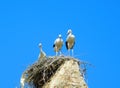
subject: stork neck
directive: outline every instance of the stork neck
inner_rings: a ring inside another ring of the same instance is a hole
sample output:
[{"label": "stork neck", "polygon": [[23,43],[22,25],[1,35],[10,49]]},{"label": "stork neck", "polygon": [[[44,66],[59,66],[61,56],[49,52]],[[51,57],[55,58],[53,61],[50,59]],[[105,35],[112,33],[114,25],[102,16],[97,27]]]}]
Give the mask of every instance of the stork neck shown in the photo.
[{"label": "stork neck", "polygon": [[72,35],[72,33],[69,33],[69,35]]},{"label": "stork neck", "polygon": [[58,38],[61,39],[61,37]]},{"label": "stork neck", "polygon": [[42,47],[40,47],[40,51],[42,51]]}]

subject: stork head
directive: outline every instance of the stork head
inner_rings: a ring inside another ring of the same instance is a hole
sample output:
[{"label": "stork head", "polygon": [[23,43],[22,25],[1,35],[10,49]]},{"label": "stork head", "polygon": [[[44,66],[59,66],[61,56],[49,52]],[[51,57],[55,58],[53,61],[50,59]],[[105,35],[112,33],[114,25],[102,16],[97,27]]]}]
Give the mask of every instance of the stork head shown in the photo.
[{"label": "stork head", "polygon": [[40,43],[39,42],[39,47],[42,48],[42,44]]},{"label": "stork head", "polygon": [[62,35],[60,34],[57,36],[60,38],[62,38]]},{"label": "stork head", "polygon": [[68,34],[72,33],[72,30],[70,28],[67,33]]}]

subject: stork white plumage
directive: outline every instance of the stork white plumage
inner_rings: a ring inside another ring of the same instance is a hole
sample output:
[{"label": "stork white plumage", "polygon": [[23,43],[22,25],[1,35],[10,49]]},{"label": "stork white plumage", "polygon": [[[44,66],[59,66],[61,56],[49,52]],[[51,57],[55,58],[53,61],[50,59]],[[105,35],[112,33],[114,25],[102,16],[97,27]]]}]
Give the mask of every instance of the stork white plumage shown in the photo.
[{"label": "stork white plumage", "polygon": [[42,49],[42,45],[43,44],[39,43],[40,53],[38,57],[39,62],[40,61],[46,58],[46,54]]},{"label": "stork white plumage", "polygon": [[72,49],[72,57],[73,55],[73,48],[75,44],[75,37],[72,33],[72,30],[70,28],[67,33],[68,37],[67,35],[66,42],[66,47],[69,52],[69,56],[70,54],[70,49]]},{"label": "stork white plumage", "polygon": [[62,47],[63,45],[63,40],[61,35],[59,34],[58,38],[54,41],[54,45],[53,46],[55,53],[56,51],[56,55],[57,57],[59,50],[60,52],[60,56],[61,55],[61,51],[60,51]]}]

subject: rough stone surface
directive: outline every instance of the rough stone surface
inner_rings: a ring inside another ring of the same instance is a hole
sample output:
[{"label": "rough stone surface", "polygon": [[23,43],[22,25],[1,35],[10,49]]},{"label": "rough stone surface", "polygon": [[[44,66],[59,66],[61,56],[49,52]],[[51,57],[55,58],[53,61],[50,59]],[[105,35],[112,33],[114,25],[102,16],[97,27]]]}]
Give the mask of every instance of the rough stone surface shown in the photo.
[{"label": "rough stone surface", "polygon": [[50,82],[48,82],[41,88],[88,88],[86,83],[85,83],[84,79],[81,74],[79,68],[78,62],[75,62],[77,61],[70,59],[72,60],[65,61],[65,63],[60,66],[60,67],[56,72],[51,78],[49,81]]}]

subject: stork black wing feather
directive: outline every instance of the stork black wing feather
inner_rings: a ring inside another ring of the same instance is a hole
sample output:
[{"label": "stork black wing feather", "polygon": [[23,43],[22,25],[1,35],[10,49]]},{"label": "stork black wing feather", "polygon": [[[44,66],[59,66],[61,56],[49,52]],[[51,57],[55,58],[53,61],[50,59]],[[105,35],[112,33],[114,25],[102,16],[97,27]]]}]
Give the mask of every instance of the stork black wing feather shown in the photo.
[{"label": "stork black wing feather", "polygon": [[55,44],[52,46],[55,47]]},{"label": "stork black wing feather", "polygon": [[67,49],[68,49],[68,42],[66,40],[65,44]]}]

